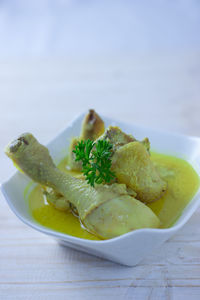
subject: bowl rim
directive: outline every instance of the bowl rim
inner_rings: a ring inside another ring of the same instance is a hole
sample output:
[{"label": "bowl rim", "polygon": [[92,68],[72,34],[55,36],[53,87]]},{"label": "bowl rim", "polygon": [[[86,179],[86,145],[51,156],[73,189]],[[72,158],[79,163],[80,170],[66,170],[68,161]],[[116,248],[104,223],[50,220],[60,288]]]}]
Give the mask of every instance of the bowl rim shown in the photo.
[{"label": "bowl rim", "polygon": [[[6,180],[0,184],[0,188],[2,193],[13,213],[24,223],[34,229],[45,234],[52,236],[58,239],[67,240],[70,242],[75,242],[76,244],[80,244],[85,243],[89,245],[101,244],[108,244],[132,237],[139,234],[146,233],[163,234],[167,234],[175,232],[183,227],[200,205],[200,197],[194,202],[189,210],[181,221],[179,220],[181,217],[184,211],[195,197],[197,197],[197,194],[200,190],[200,186],[188,204],[187,204],[177,220],[171,227],[167,228],[147,228],[137,229],[119,236],[110,239],[100,240],[91,240],[77,237],[60,232],[44,226],[35,220],[33,222],[23,217],[15,208],[11,200],[8,196],[6,192],[5,187],[10,181],[13,177],[20,173],[17,169],[7,180]],[[194,140],[200,142],[200,138],[195,136],[184,135],[184,134],[157,129],[152,127],[148,127],[148,129],[159,134],[164,134],[175,137],[183,138],[189,140],[189,141]],[[72,121],[68,123],[66,127],[61,130],[52,138],[44,145],[47,147],[54,142],[54,140],[65,132],[67,128],[72,127],[75,122],[80,118],[85,116],[85,115],[88,110],[81,113],[74,117]],[[127,126],[133,125],[138,128],[143,129],[147,129],[147,127],[119,120],[117,120]],[[109,117],[102,115],[102,118],[107,118],[109,119]],[[114,122],[118,122],[114,119],[110,118]],[[31,179],[30,182],[34,182]],[[27,178],[29,177],[25,175]]]}]

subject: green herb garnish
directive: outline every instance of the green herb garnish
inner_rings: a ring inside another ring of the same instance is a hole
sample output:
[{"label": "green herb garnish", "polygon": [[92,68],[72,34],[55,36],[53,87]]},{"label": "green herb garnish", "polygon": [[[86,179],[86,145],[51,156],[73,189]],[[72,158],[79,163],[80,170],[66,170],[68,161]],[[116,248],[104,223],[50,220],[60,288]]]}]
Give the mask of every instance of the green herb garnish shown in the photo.
[{"label": "green herb garnish", "polygon": [[89,185],[94,186],[94,183],[100,184],[103,183],[108,183],[115,178],[115,174],[110,170],[111,166],[112,144],[105,140],[99,140],[95,143],[89,139],[86,141],[81,141],[75,146],[75,150],[73,150],[76,156],[76,161],[82,161],[82,171]]}]

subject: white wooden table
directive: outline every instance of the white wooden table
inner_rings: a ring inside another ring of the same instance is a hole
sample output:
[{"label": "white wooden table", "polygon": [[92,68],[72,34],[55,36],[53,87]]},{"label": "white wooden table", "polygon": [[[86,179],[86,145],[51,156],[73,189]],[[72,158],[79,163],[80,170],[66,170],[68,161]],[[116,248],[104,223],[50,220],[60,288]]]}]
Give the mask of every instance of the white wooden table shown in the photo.
[{"label": "white wooden table", "polygon": [[[42,143],[46,142],[68,123],[77,114],[89,108],[94,108],[101,114],[127,121],[171,131],[200,136],[200,56],[197,51],[186,54],[167,55],[138,57],[110,57],[80,60],[66,59],[42,60],[0,61],[0,181],[5,180],[15,169],[3,153],[3,147],[14,137],[24,131],[32,131]],[[0,195],[0,299],[25,299],[49,299],[139,299],[143,300],[152,299],[196,300],[200,299],[200,209],[196,212],[182,230],[160,248],[151,254],[136,267],[127,267],[115,264],[59,245],[52,239],[26,226],[11,212],[2,195]]]}]

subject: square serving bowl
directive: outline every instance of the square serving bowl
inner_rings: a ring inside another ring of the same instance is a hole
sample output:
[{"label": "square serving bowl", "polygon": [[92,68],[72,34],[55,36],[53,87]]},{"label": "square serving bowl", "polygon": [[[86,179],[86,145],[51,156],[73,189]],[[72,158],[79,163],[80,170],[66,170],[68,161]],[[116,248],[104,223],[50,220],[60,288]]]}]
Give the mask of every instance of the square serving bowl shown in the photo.
[{"label": "square serving bowl", "polygon": [[[17,217],[26,224],[37,230],[55,238],[65,245],[72,248],[100,257],[125,265],[132,266],[138,264],[141,260],[167,240],[181,228],[188,220],[197,208],[200,203],[200,188],[193,198],[184,210],[182,214],[175,224],[171,227],[166,229],[139,229],[109,240],[95,241],[78,238],[52,230],[41,225],[34,220],[30,213],[28,202],[25,198],[24,192],[31,180],[25,175],[17,171],[12,177],[1,185],[1,189],[8,204]],[[200,138],[183,136],[177,134],[164,132],[118,121],[106,117],[102,117],[106,126],[111,125],[119,126],[125,132],[133,135],[138,139],[142,139],[147,136],[150,140],[152,149],[157,152],[169,155],[173,155],[186,160],[190,163],[200,176]],[[66,156],[71,137],[79,136],[82,120],[86,114],[82,114],[69,124],[65,130],[60,133],[47,145],[56,164],[58,163]]]}]

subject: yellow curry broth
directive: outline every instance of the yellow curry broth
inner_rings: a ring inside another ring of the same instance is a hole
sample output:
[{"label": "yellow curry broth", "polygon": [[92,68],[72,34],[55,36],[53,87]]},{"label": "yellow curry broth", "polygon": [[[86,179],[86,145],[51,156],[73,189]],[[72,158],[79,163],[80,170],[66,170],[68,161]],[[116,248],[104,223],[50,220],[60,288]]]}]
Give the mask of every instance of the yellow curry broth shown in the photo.
[{"label": "yellow curry broth", "polygon": [[[157,201],[148,205],[160,219],[161,223],[161,228],[166,228],[172,225],[180,215],[185,207],[195,194],[199,186],[199,177],[190,164],[183,160],[175,157],[163,155],[163,154],[152,153],[151,158],[162,177],[167,182],[168,186],[167,191],[163,197]],[[85,230],[81,225],[78,218],[68,211],[68,213],[56,210],[52,205],[46,202],[40,186],[36,186],[31,193],[29,197],[30,209],[34,219],[44,226],[48,227],[57,231],[81,238],[93,240],[98,240],[98,238]],[[69,172],[67,165],[67,157],[58,166],[62,171]],[[73,176],[81,176],[81,174],[76,172],[70,172]]]},{"label": "yellow curry broth", "polygon": [[56,209],[51,205],[47,202],[46,202],[44,196],[43,198],[42,190],[40,186],[36,186],[31,193],[29,197],[30,209],[33,217],[37,221],[44,226],[60,232],[68,234],[74,236],[92,240],[98,240],[98,238],[88,232],[80,225],[79,218],[75,217],[71,212],[63,212]]},{"label": "yellow curry broth", "polygon": [[154,212],[159,218],[161,222],[161,228],[166,228],[171,226],[177,219],[181,214],[183,210],[189,202],[193,197],[197,190],[199,186],[199,177],[195,171],[189,163],[184,160],[171,156],[164,155],[155,153],[151,153],[151,158],[159,172],[161,177],[166,181],[168,185],[167,190],[163,197],[157,201],[148,205]]}]

